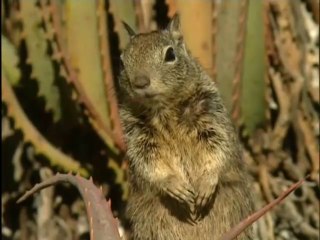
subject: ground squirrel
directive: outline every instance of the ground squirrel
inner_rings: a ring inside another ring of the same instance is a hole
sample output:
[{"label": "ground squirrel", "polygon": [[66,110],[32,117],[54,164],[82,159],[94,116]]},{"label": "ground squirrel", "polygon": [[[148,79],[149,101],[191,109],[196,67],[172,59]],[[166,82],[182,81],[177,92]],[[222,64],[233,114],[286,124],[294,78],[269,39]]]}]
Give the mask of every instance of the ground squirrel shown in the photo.
[{"label": "ground squirrel", "polygon": [[[237,135],[213,81],[191,55],[184,43],[180,28],[179,18],[176,14],[165,30],[136,35],[129,26],[125,25],[131,37],[121,56],[122,66],[119,81],[121,98],[120,109],[127,145],[127,154],[129,161],[129,174],[131,191],[126,212],[132,224],[132,239],[139,240],[147,239],[172,240],[218,239],[224,233],[251,213],[253,208],[253,203],[247,175],[242,158],[240,145]],[[252,239],[252,232],[249,227],[238,239]]]}]

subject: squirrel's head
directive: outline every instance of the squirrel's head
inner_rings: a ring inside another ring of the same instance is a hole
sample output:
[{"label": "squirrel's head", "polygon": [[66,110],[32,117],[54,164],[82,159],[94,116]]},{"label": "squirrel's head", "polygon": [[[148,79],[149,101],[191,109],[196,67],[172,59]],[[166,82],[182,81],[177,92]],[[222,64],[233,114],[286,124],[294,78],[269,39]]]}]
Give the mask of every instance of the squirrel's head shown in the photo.
[{"label": "squirrel's head", "polygon": [[183,39],[180,27],[179,16],[175,15],[168,25],[166,29],[160,31],[156,31],[144,34],[136,34],[125,22],[124,25],[130,36],[130,41],[121,55],[121,59],[123,67],[121,72],[120,85],[131,98],[139,99],[143,102],[148,102],[168,100],[176,95],[186,84],[186,78],[192,78],[191,74],[195,72],[194,68],[194,64],[191,63],[190,54],[186,48]]}]

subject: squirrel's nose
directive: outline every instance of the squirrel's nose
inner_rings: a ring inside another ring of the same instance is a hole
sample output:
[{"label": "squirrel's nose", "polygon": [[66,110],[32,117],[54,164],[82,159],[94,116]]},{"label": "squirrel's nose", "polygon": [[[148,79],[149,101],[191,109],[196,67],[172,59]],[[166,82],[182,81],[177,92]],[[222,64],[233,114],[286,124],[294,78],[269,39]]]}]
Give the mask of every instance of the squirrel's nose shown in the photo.
[{"label": "squirrel's nose", "polygon": [[139,88],[140,89],[148,87],[150,84],[150,80],[147,76],[143,75],[141,76],[139,76],[135,77],[134,81],[132,82],[134,83],[132,83],[135,88]]}]

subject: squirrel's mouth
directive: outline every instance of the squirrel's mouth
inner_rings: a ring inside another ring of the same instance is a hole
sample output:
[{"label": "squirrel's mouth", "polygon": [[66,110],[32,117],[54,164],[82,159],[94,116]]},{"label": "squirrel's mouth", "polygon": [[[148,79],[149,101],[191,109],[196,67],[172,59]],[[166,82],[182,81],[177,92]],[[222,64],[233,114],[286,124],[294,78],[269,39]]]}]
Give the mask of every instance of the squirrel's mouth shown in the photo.
[{"label": "squirrel's mouth", "polygon": [[135,91],[133,91],[133,94],[131,96],[131,101],[132,101],[140,105],[144,105],[146,106],[151,104],[154,105],[158,98],[158,94],[147,92],[140,92],[139,90],[139,93]]},{"label": "squirrel's mouth", "polygon": [[150,89],[133,89],[135,97],[143,99],[151,99],[155,98],[159,94]]}]

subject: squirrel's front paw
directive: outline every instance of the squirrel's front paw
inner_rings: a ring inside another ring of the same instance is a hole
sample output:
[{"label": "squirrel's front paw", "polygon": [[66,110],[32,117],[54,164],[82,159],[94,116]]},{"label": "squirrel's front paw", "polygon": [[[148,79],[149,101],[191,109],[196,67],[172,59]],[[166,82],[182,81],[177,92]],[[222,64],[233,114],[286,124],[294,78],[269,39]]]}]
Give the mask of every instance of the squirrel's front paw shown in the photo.
[{"label": "squirrel's front paw", "polygon": [[196,187],[197,185],[197,190],[198,194],[196,194],[195,204],[195,208],[197,212],[196,214],[196,218],[197,220],[202,217],[201,216],[202,209],[209,203],[213,196],[215,192],[217,184],[218,184],[218,176],[206,177],[202,176],[198,179]]},{"label": "squirrel's front paw", "polygon": [[194,204],[195,196],[196,196],[192,187],[190,184],[182,180],[181,180],[175,176],[170,176],[165,179],[162,184],[162,190],[171,197],[179,201],[180,202],[184,202],[188,203],[189,206],[193,204]]}]

